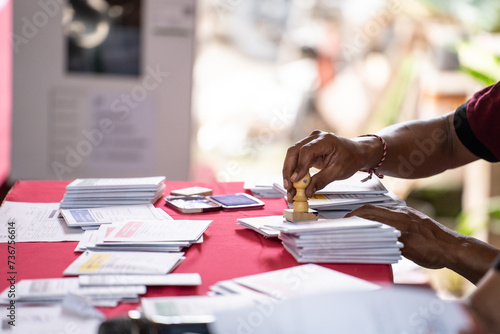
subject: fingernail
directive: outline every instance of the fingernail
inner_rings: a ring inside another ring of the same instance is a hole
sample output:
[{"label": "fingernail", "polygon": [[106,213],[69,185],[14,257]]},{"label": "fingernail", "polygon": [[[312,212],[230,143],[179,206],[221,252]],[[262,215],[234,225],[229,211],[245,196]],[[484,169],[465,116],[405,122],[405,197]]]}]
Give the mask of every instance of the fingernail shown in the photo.
[{"label": "fingernail", "polygon": [[289,184],[287,180],[285,178],[283,181],[283,185],[285,189],[288,189]]},{"label": "fingernail", "polygon": [[295,173],[291,176],[290,180],[293,182],[296,182],[297,180],[296,181],[297,177],[297,173]]}]

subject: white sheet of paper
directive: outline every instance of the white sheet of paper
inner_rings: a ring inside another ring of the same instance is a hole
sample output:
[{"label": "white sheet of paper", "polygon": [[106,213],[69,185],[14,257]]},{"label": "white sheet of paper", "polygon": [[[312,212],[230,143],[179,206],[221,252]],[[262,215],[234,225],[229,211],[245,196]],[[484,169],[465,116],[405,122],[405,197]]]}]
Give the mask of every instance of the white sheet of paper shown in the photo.
[{"label": "white sheet of paper", "polygon": [[277,215],[275,216],[253,217],[237,219],[237,224],[244,227],[251,229],[267,237],[278,237],[279,233],[279,230],[267,227],[270,225],[275,226],[279,226],[283,224],[284,220],[282,215]]},{"label": "white sheet of paper", "polygon": [[334,181],[329,184],[322,189],[316,192],[316,194],[383,194],[388,192],[388,191],[378,178],[374,177],[363,182],[362,181],[367,177],[367,173],[356,173],[347,179]]},{"label": "white sheet of paper", "polygon": [[[118,206],[96,208],[78,209],[62,209],[61,212],[68,226],[79,226],[92,225],[107,224],[126,220],[141,219],[149,220],[150,219],[172,219],[167,213],[151,204],[144,204],[142,205]],[[164,214],[160,213],[159,210],[165,213]]]},{"label": "white sheet of paper", "polygon": [[75,241],[79,241],[84,232],[79,228],[71,228],[67,226],[63,218],[59,218],[59,203],[37,203],[15,202],[5,201],[0,208],[0,242],[5,243],[8,239],[8,223],[13,219],[15,222],[15,242],[36,242]]},{"label": "white sheet of paper", "polygon": [[184,258],[184,253],[131,252],[132,251],[102,252],[86,251],[70,265],[62,274],[66,275],[99,274],[166,274],[175,268]]},{"label": "white sheet of paper", "polygon": [[368,334],[391,333],[434,333],[453,334],[461,332],[468,332],[473,328],[471,322],[460,303],[438,299],[430,289],[399,287],[392,287],[388,289],[380,289],[375,291],[323,292],[298,297],[272,304],[261,305],[257,304],[245,307],[222,310],[215,313],[216,321],[209,325],[209,331],[214,334],[233,333],[247,333],[256,332],[263,334],[285,333],[290,334],[343,333],[361,333]]},{"label": "white sheet of paper", "polygon": [[[28,333],[32,334],[65,333],[97,333],[101,322],[105,320],[103,315],[97,316],[91,316],[87,313],[81,314],[67,311],[64,304],[54,304],[43,306],[24,306],[16,305],[17,310],[16,315],[15,326],[11,326],[3,321],[4,332],[14,334],[24,334]],[[71,301],[74,306],[74,299]]]},{"label": "white sheet of paper", "polygon": [[92,190],[101,188],[108,189],[118,189],[133,190],[139,188],[154,188],[160,184],[165,180],[165,176],[156,176],[154,177],[123,178],[87,178],[77,179],[70,183],[67,187],[68,190],[79,189],[90,189]]},{"label": "white sheet of paper", "polygon": [[290,223],[276,224],[275,225],[269,224],[264,225],[269,228],[289,233],[299,233],[321,231],[336,231],[358,229],[377,228],[383,225],[378,222],[365,219],[358,217],[348,217],[350,218],[345,218],[326,220],[319,220],[315,223],[301,224]]},{"label": "white sheet of paper", "polygon": [[148,241],[150,242],[179,241],[193,241],[198,240],[205,230],[208,228],[212,221],[210,220],[173,220],[171,221],[159,220],[130,221],[123,223],[111,224],[117,228],[112,231],[104,238],[104,242]]},{"label": "white sheet of paper", "polygon": [[233,279],[233,281],[254,290],[265,294],[277,299],[286,299],[295,296],[305,295],[318,292],[337,291],[353,291],[360,290],[369,291],[379,289],[380,286],[353,276],[346,274],[314,264],[308,264],[300,266],[272,271],[260,274],[242,277]]},{"label": "white sheet of paper", "polygon": [[201,284],[201,276],[196,273],[175,273],[177,274],[157,275],[80,275],[78,278],[81,286],[113,286],[136,285],[141,285],[152,286],[156,285],[163,286],[196,286]]},{"label": "white sheet of paper", "polygon": [[[146,286],[142,285],[124,286],[80,286],[77,278],[52,278],[48,279],[30,279],[22,280],[16,284],[16,301],[47,301],[62,300],[66,295],[70,293],[81,296],[86,296],[96,298],[112,298],[133,297],[146,292]],[[0,296],[1,300],[8,300],[8,295],[9,289],[5,289]]]}]

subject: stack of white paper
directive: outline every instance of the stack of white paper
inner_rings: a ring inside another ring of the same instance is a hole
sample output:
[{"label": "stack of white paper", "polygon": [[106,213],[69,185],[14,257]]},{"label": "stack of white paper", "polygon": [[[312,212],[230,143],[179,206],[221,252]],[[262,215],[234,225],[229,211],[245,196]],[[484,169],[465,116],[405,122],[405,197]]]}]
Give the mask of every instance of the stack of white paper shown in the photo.
[{"label": "stack of white paper", "polygon": [[[347,213],[365,204],[371,204],[388,206],[405,205],[405,202],[399,198],[385,187],[377,177],[373,177],[363,182],[366,178],[368,174],[359,172],[353,175],[349,178],[344,180],[333,181],[324,188],[316,192],[313,198],[308,199],[309,208],[318,210],[321,217],[326,218],[339,218],[343,216]],[[286,196],[286,191],[281,184],[275,182],[274,188]]]},{"label": "stack of white paper", "polygon": [[2,326],[2,333],[17,334],[23,334],[27,333],[31,334],[82,333],[98,333],[100,325],[107,318],[93,306],[87,297],[69,294],[64,297],[61,303],[39,304],[15,304],[15,320],[10,323],[10,317],[4,320]]},{"label": "stack of white paper", "polygon": [[272,271],[218,282],[210,288],[213,295],[242,295],[258,301],[265,299],[282,300],[294,297],[316,293],[332,291],[374,290],[380,288],[376,284],[314,264],[305,265]]},{"label": "stack of white paper", "polygon": [[394,228],[381,223],[357,217],[323,220],[314,223],[302,224],[286,223],[267,225],[268,228],[280,231],[279,237],[287,251],[299,262],[304,263],[308,262],[327,263],[333,262],[340,263],[397,263],[401,257],[401,249],[403,245],[397,240],[401,233]]},{"label": "stack of white paper", "polygon": [[[139,295],[146,293],[146,285],[112,286],[83,286],[79,284],[78,278],[51,278],[49,279],[30,279],[22,280],[16,284],[16,302],[38,303],[61,302],[68,294],[72,294],[86,297],[90,299],[94,305],[115,305],[121,301],[133,302],[138,300]],[[5,289],[0,296],[0,302],[8,302],[8,289]]]},{"label": "stack of white paper", "polygon": [[324,188],[316,192],[314,197],[309,200],[309,208],[319,210],[321,215],[326,218],[334,218],[325,211],[339,211],[343,213],[351,211],[365,204],[372,204],[389,206],[404,205],[405,203],[385,187],[376,176],[366,180],[367,173],[356,173],[349,178],[344,180],[335,181],[329,184]]},{"label": "stack of white paper", "polygon": [[86,231],[76,249],[76,251],[92,250],[121,251],[144,251],[167,252],[177,252],[193,244],[202,242],[202,236],[205,231],[211,224],[212,220],[136,220],[117,222],[100,226],[98,230],[94,231]]},{"label": "stack of white paper", "polygon": [[278,237],[280,233],[278,229],[268,227],[271,225],[274,227],[282,225],[285,221],[282,215],[278,215],[274,216],[252,217],[245,218],[241,218],[237,219],[237,224],[244,227],[251,229],[267,237]]},{"label": "stack of white paper", "polygon": [[61,209],[94,208],[98,207],[124,205],[129,205],[153,203],[162,197],[165,187],[164,183],[165,177],[161,176],[155,177],[131,178],[111,178],[89,179],[77,179],[69,184],[66,188],[66,192],[61,203]]},{"label": "stack of white paper", "polygon": [[143,220],[151,220],[155,219],[160,220],[172,220],[172,217],[163,210],[154,206],[154,205],[150,203],[148,204],[131,205],[121,206],[115,206],[95,208],[73,209],[62,209],[61,213],[68,227],[79,227],[85,230],[92,229],[98,229],[101,224],[109,224],[114,222],[118,222],[126,220],[138,219]]}]

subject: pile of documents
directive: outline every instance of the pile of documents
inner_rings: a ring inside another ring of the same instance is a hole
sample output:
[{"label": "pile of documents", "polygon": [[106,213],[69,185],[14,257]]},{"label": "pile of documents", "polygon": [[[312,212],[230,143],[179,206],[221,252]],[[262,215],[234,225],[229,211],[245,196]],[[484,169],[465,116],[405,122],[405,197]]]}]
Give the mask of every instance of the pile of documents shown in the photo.
[{"label": "pile of documents", "polygon": [[255,197],[264,198],[280,198],[283,196],[281,191],[274,186],[276,184],[282,184],[282,176],[271,176],[273,177],[264,178],[253,180],[249,180],[245,181],[244,186],[244,190],[250,190]]},{"label": "pile of documents", "polygon": [[[87,250],[68,266],[62,273],[66,276],[79,276],[75,278],[70,278],[60,282],[72,282],[68,289],[60,291],[60,295],[70,292],[74,294],[82,294],[89,295],[88,291],[92,292],[96,291],[101,293],[91,297],[100,299],[95,300],[94,305],[107,306],[113,306],[122,301],[138,302],[138,295],[146,293],[146,285],[198,285],[202,282],[198,274],[187,274],[171,277],[169,273],[177,267],[185,258],[183,252],[157,252],[135,251],[95,251]],[[135,295],[115,296],[110,294],[114,291],[118,293],[135,293]],[[31,290],[26,290],[31,292],[26,298],[34,298]]]},{"label": "pile of documents", "polygon": [[[313,198],[308,199],[309,208],[319,211],[319,215],[324,218],[338,218],[342,217],[347,213],[357,208],[366,204],[371,204],[389,206],[405,205],[405,202],[399,198],[385,187],[378,178],[374,177],[363,182],[368,174],[359,172],[344,180],[333,181],[324,188],[316,192]],[[274,188],[286,196],[286,191],[280,184],[275,183]]]},{"label": "pile of documents", "polygon": [[[120,286],[80,286],[78,278],[52,278],[48,279],[26,279],[16,283],[16,303],[47,303],[60,302],[70,293],[76,295],[85,297],[91,300],[93,305],[106,306],[114,306],[119,302],[123,301],[128,302],[137,302],[139,295],[146,293],[146,287],[142,285]],[[8,289],[5,289],[0,296],[0,302],[8,302]]]},{"label": "pile of documents", "polygon": [[111,178],[89,179],[77,179],[70,183],[66,188],[66,192],[60,205],[62,209],[93,208],[108,206],[129,205],[153,203],[162,197],[165,187],[164,183],[165,177],[161,176],[155,177],[131,178]]},{"label": "pile of documents", "polygon": [[[193,273],[169,274],[131,274],[127,275],[114,273],[116,274],[82,274],[77,277],[34,279],[25,279],[16,283],[16,303],[55,303],[60,302],[69,295],[74,295],[84,297],[90,301],[93,306],[115,306],[120,302],[139,302],[139,296],[145,294],[147,290],[147,286],[196,286],[201,284],[201,278],[199,274]],[[9,287],[0,294],[0,303],[9,303],[9,293],[12,293]],[[175,264],[176,258],[169,255],[166,259],[168,262],[167,266]]]},{"label": "pile of documents", "polygon": [[86,230],[75,251],[83,251],[87,250],[100,251],[108,251],[112,250],[127,251],[172,252],[178,252],[185,248],[190,246],[195,243],[201,243],[203,234],[213,221],[211,220],[135,220],[131,221],[123,221],[106,224],[101,225],[98,230]]},{"label": "pile of documents", "polygon": [[279,237],[280,231],[275,227],[282,225],[285,221],[283,215],[276,215],[274,216],[252,217],[241,218],[237,219],[237,224],[246,228],[251,229],[261,234],[266,237]]},{"label": "pile of documents", "polygon": [[71,209],[61,209],[61,214],[67,226],[72,228],[77,227],[84,230],[93,229],[97,229],[103,224],[110,224],[114,222],[120,222],[126,220],[172,220],[172,217],[160,208],[156,208],[152,203],[147,204],[129,205],[93,208]]},{"label": "pile of documents", "polygon": [[[300,296],[331,291],[372,291],[379,290],[380,286],[355,277],[313,264],[298,266],[219,282],[212,286],[208,294],[204,296],[158,297],[141,298],[141,307],[143,315],[149,320],[160,320],[165,323],[179,324],[186,323],[191,324],[210,323],[217,319],[213,316],[217,313],[247,307],[255,307],[260,318],[262,310],[267,312],[263,315],[271,314],[276,305],[292,297]],[[236,328],[226,333],[239,332]]]},{"label": "pile of documents", "polygon": [[319,263],[397,263],[401,257],[401,249],[404,245],[397,240],[401,233],[396,229],[381,223],[357,217],[330,219],[321,219],[316,222],[300,224],[285,221],[282,216],[269,216],[267,217],[260,217],[242,218],[237,220],[238,224],[255,231],[267,237],[278,237],[288,252],[300,263],[314,262]]},{"label": "pile of documents", "polygon": [[321,220],[316,223],[302,224],[284,223],[274,228],[280,231],[279,237],[287,251],[300,263],[312,262],[321,263],[328,263],[332,262],[339,263],[397,263],[401,258],[401,249],[404,245],[397,240],[401,233],[394,228],[381,223],[357,217]]}]

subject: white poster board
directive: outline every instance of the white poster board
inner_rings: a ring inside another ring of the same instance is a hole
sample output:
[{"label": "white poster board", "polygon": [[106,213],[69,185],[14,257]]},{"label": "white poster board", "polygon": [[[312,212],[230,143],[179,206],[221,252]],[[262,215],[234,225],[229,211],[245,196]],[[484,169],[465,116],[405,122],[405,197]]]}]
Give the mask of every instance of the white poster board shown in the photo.
[{"label": "white poster board", "polygon": [[171,180],[187,180],[189,176],[191,127],[191,98],[195,27],[195,0],[129,0],[125,1],[107,0],[84,1],[74,0],[47,0],[33,1],[21,0],[14,2],[13,49],[14,53],[11,182],[22,179],[74,179],[80,177],[131,177],[161,175]]}]

